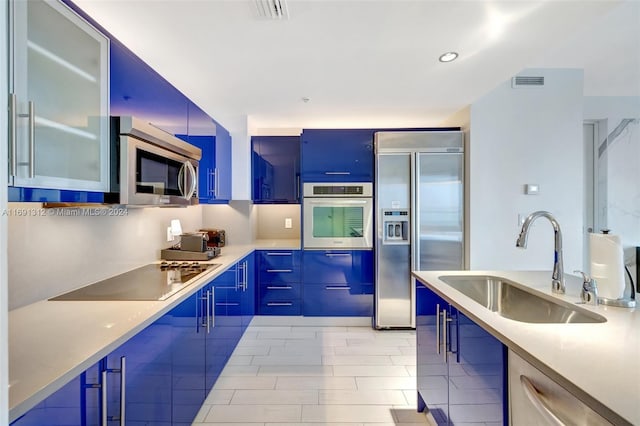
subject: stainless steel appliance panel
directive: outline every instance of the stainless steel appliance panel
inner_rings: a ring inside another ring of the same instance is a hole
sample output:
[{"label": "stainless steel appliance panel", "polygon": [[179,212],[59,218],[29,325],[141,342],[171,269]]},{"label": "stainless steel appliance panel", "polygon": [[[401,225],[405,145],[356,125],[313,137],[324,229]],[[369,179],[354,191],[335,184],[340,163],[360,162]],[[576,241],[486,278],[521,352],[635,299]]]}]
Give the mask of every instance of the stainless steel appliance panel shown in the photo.
[{"label": "stainless steel appliance panel", "polygon": [[[377,170],[375,194],[376,198],[376,257],[375,320],[377,328],[396,327],[406,327],[412,323],[412,294],[410,270],[411,246],[407,244],[388,244],[386,240],[387,227],[388,223],[383,212],[387,210],[403,210],[411,216],[411,181],[412,157],[410,153],[400,153],[398,154],[379,154],[376,164]],[[393,232],[395,236],[395,223]]]},{"label": "stainless steel appliance panel", "polygon": [[417,233],[414,246],[417,270],[460,270],[464,268],[463,247],[463,155],[459,153],[430,154],[418,153],[417,161],[418,180],[416,190],[416,229]]},{"label": "stainless steel appliance panel", "polygon": [[371,249],[374,243],[373,238],[373,198],[371,197],[373,185],[369,183],[305,183],[304,187],[303,212],[303,244],[305,249]]},{"label": "stainless steel appliance panel", "polygon": [[[405,131],[401,132],[377,132],[375,136],[376,156],[375,208],[376,238],[376,269],[374,327],[379,328],[415,328],[415,282],[410,275],[410,270],[456,270],[464,268],[463,226],[464,195],[463,174],[463,133],[458,131]],[[411,233],[406,237],[402,231],[408,227]],[[410,222],[408,226],[403,216],[406,212]],[[393,238],[384,237],[392,230]]]}]

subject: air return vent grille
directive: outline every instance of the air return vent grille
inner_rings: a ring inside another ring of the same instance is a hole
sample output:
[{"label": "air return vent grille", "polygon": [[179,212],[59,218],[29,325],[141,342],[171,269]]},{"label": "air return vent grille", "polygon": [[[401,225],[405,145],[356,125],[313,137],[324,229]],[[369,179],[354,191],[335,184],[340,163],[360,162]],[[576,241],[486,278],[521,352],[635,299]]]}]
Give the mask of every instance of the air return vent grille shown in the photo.
[{"label": "air return vent grille", "polygon": [[259,18],[276,20],[287,19],[289,18],[289,14],[286,2],[286,0],[254,0],[256,8],[257,15]]},{"label": "air return vent grille", "polygon": [[516,76],[512,78],[512,88],[529,88],[544,87],[544,76]]}]

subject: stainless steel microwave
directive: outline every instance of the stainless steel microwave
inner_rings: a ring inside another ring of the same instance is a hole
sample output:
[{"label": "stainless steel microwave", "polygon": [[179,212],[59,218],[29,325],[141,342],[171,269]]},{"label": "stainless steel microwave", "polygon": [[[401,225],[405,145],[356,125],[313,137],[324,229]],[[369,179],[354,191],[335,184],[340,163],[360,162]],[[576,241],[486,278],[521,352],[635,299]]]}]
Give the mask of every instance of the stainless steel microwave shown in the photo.
[{"label": "stainless steel microwave", "polygon": [[200,149],[138,118],[127,116],[112,118],[111,128],[112,136],[111,167],[111,193],[106,196],[104,201],[133,206],[186,206],[198,204],[197,190],[199,161],[202,155]]}]

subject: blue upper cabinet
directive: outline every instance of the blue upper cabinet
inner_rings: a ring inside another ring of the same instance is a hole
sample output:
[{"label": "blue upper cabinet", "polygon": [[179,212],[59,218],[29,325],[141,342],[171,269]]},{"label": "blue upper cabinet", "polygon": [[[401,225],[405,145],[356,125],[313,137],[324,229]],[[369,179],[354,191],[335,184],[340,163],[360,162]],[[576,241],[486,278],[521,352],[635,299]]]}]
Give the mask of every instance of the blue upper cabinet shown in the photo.
[{"label": "blue upper cabinet", "polygon": [[305,129],[302,134],[301,155],[301,173],[303,182],[372,182],[374,175],[373,129]]},{"label": "blue upper cabinet", "polygon": [[[101,193],[109,190],[109,39],[63,3],[39,1],[11,1],[9,10],[11,14],[10,39],[12,54],[9,61],[9,130],[8,153],[10,201],[62,201],[67,191],[88,191]],[[39,189],[22,191],[22,188]],[[67,199],[76,198],[72,193]]]},{"label": "blue upper cabinet", "polygon": [[110,67],[111,71],[110,90],[111,115],[118,116],[130,115],[140,118],[173,135],[183,135],[188,133],[189,101],[185,96],[122,44],[114,40],[111,44],[111,59]]},{"label": "blue upper cabinet", "polygon": [[199,166],[199,175],[198,194],[200,203],[210,204],[225,203],[231,199],[231,138],[228,131],[218,124],[195,104],[189,101],[188,110],[188,130],[186,135],[177,135],[182,139],[202,149],[202,156]]},{"label": "blue upper cabinet", "polygon": [[216,138],[215,153],[216,157],[215,168],[215,200],[218,202],[227,202],[231,200],[232,182],[232,139],[230,134],[225,128],[218,124],[216,130]]},{"label": "blue upper cabinet", "polygon": [[255,136],[251,138],[252,150],[252,201],[257,204],[298,204],[300,200],[300,136]]}]

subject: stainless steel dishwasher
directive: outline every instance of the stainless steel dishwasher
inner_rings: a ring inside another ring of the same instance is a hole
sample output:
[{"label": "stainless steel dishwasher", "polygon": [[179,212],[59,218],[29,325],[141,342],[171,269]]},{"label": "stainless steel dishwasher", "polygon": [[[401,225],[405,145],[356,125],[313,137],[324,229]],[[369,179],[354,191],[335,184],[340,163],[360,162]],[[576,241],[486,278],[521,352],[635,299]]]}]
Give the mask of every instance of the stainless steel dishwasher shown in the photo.
[{"label": "stainless steel dishwasher", "polygon": [[509,411],[510,425],[515,426],[525,425],[530,426],[557,426],[584,425],[595,426],[612,424],[560,385],[510,350],[508,354],[509,400]]}]

